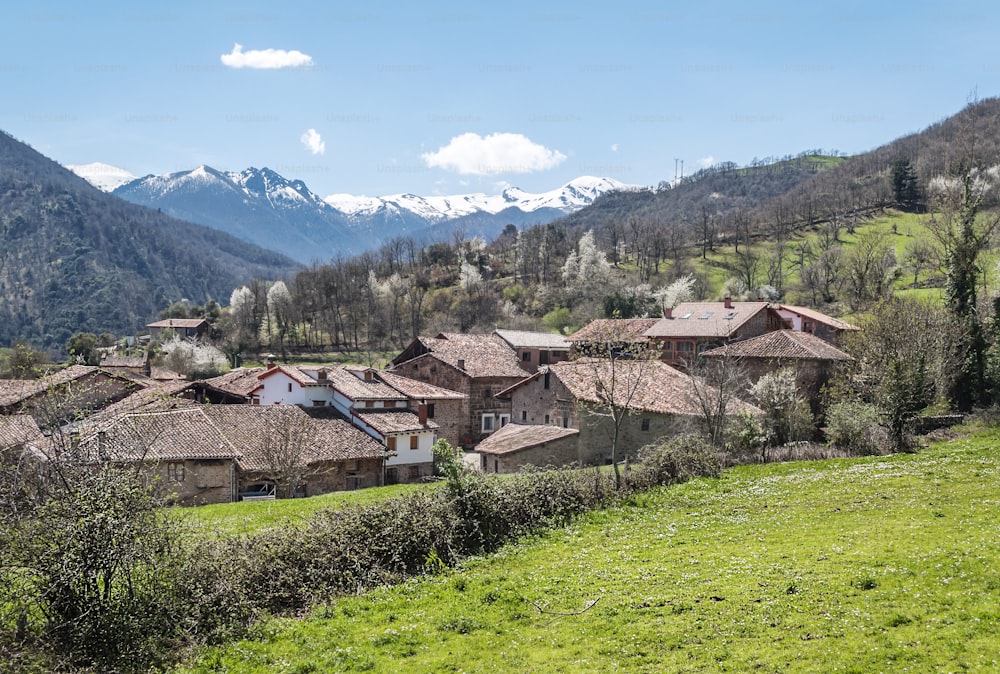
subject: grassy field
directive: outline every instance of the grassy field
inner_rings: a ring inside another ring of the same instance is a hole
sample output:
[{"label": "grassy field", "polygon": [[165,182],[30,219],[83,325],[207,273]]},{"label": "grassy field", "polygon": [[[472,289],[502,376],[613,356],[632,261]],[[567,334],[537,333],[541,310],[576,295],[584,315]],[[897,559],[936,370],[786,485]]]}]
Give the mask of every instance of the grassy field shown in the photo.
[{"label": "grassy field", "polygon": [[307,619],[275,619],[256,628],[254,638],[205,652],[180,671],[287,672],[788,672],[863,672],[1000,671],[1000,430],[937,445],[914,455],[739,467],[714,480],[702,480],[641,495],[625,507],[589,514],[574,524],[441,574],[330,604]]},{"label": "grassy field", "polygon": [[355,491],[341,491],[307,498],[265,501],[226,503],[187,508],[175,507],[170,512],[192,530],[213,535],[237,535],[257,532],[268,528],[298,526],[312,513],[322,508],[336,508],[354,504],[364,504],[407,494],[422,489],[436,488],[433,484],[406,484],[364,489]]}]

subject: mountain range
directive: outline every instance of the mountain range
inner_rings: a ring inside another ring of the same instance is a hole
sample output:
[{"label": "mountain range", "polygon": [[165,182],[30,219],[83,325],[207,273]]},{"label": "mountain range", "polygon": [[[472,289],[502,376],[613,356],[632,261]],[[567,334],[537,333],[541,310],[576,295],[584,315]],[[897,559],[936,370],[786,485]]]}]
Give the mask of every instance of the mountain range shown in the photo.
[{"label": "mountain range", "polygon": [[225,172],[206,166],[165,175],[128,179],[131,174],[124,170],[101,163],[67,167],[96,186],[130,202],[157,209],[173,217],[212,227],[305,263],[351,255],[370,250],[397,236],[410,236],[424,244],[448,238],[455,230],[492,239],[508,224],[523,226],[546,223],[589,205],[604,194],[631,188],[613,179],[583,176],[547,193],[532,194],[511,186],[498,195],[476,194],[425,197],[409,194],[374,197],[334,194],[322,199],[299,180],[289,179],[268,168],[248,168],[239,172]]},{"label": "mountain range", "polygon": [[24,339],[39,347],[60,351],[74,331],[136,334],[166,306],[182,297],[201,304],[212,298],[225,305],[234,287],[258,277],[283,279],[299,266],[290,259],[202,225],[181,221],[103,193],[65,168],[5,133],[0,132],[0,346]]}]

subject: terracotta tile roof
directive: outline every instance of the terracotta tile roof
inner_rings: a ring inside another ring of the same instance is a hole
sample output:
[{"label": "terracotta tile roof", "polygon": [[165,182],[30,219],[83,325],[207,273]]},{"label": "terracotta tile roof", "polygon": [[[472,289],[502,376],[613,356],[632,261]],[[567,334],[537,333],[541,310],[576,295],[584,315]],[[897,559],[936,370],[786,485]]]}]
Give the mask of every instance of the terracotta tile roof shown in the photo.
[{"label": "terracotta tile roof", "polygon": [[645,333],[657,323],[659,319],[651,318],[638,318],[634,319],[598,319],[593,321],[566,338],[570,342],[608,341],[625,342],[637,341],[642,342],[649,341]]},{"label": "terracotta tile roof", "polygon": [[[576,399],[590,403],[602,403],[609,394],[620,404],[634,410],[676,415],[701,415],[694,397],[694,388],[691,378],[659,360],[623,360],[611,361],[606,359],[584,358],[574,361],[550,365],[548,370],[563,383]],[[730,413],[735,414],[743,410],[759,413],[754,406],[736,401]]]},{"label": "terracotta tile roof", "polygon": [[356,416],[363,422],[383,435],[438,429],[438,424],[429,420],[422,425],[419,421],[418,415],[412,412],[403,410],[367,410],[355,412]]},{"label": "terracotta tile roof", "polygon": [[525,425],[514,423],[509,423],[490,435],[476,446],[475,451],[487,454],[496,455],[508,454],[540,445],[544,443],[580,434],[577,429],[565,428],[548,425]]},{"label": "terracotta tile roof", "polygon": [[320,461],[384,457],[384,447],[365,432],[342,419],[314,419],[296,406],[196,405],[168,411],[126,414],[102,425],[89,428],[80,441],[79,452],[93,460],[100,458],[118,461],[209,459],[234,459],[243,470],[266,470],[272,465],[268,458],[277,443],[295,443],[306,465]]},{"label": "terracotta tile roof", "polygon": [[523,377],[525,372],[520,366],[516,352],[497,335],[468,335],[457,333],[442,333],[434,338],[421,337],[420,341],[434,358],[464,372],[470,377],[476,378],[495,377]]},{"label": "terracotta tile roof", "polygon": [[0,416],[0,449],[14,447],[27,443],[42,441],[44,437],[33,417],[25,414],[16,414],[18,415]]},{"label": "terracotta tile roof", "polygon": [[215,388],[242,396],[249,396],[260,384],[258,377],[266,368],[260,367],[251,368],[237,368],[219,376],[204,380],[206,384]]},{"label": "terracotta tile roof", "polygon": [[238,463],[243,470],[267,470],[269,462],[266,455],[282,432],[290,438],[289,442],[300,443],[307,462],[372,458],[382,458],[385,453],[384,446],[361,429],[342,419],[312,418],[300,408],[293,406],[214,405],[206,407],[205,412],[223,434],[239,451]]},{"label": "terracotta tile roof", "polygon": [[148,354],[145,353],[141,355],[128,355],[112,354],[104,355],[100,361],[100,367],[109,368],[143,368],[148,360]]},{"label": "terracotta tile roof", "polygon": [[179,395],[194,386],[193,382],[184,381],[158,384],[135,392],[125,398],[97,411],[75,426],[80,427],[90,427],[96,424],[104,424],[123,417],[128,414],[166,411],[181,408],[197,406],[197,402]]},{"label": "terracotta tile roof", "polygon": [[[302,368],[297,366],[287,365],[279,365],[274,367],[264,369],[257,377],[258,381],[279,373],[283,373],[302,386],[313,386],[320,385],[325,386],[328,382],[318,382],[315,373],[320,368]],[[306,372],[312,372],[312,376]]]},{"label": "terracotta tile roof", "polygon": [[152,366],[151,369],[150,377],[157,381],[180,381],[187,380],[186,376],[166,368],[157,366]]},{"label": "terracotta tile roof", "polygon": [[375,400],[385,400],[406,401],[406,396],[394,388],[375,378],[374,370],[371,379],[366,380],[361,378],[344,368],[339,367],[327,368],[327,380],[332,388],[354,401]]},{"label": "terracotta tile roof", "polygon": [[768,308],[768,302],[731,302],[731,308],[726,307],[724,302],[688,302],[680,304],[672,310],[672,318],[661,318],[645,334],[650,337],[659,338],[722,338],[729,337],[738,331],[747,322]]},{"label": "terracotta tile roof", "polygon": [[856,326],[813,309],[807,307],[791,305],[779,305],[778,311],[786,310],[800,315],[816,322],[825,324],[836,330],[853,331],[861,329]]},{"label": "terracotta tile roof", "polygon": [[208,324],[205,319],[192,319],[172,318],[158,321],[146,324],[147,328],[197,328]]},{"label": "terracotta tile roof", "polygon": [[136,379],[124,373],[102,371],[98,366],[73,365],[41,378],[29,380],[0,380],[0,406],[16,404],[43,392],[66,383],[79,380],[89,375],[101,374],[107,377],[134,381]]},{"label": "terracotta tile roof", "polygon": [[411,379],[390,371],[378,371],[377,376],[409,399],[418,401],[424,399],[429,400],[460,399],[467,398],[465,394],[440,387],[424,382]]},{"label": "terracotta tile roof", "polygon": [[759,336],[735,342],[702,353],[707,357],[719,357],[730,356],[750,358],[817,360],[843,361],[852,359],[849,355],[824,340],[809,333],[789,330],[769,332]]},{"label": "terracotta tile roof", "polygon": [[571,346],[566,337],[557,333],[536,332],[500,329],[498,328],[493,332],[515,349],[524,348],[531,348],[561,350],[569,350]]}]

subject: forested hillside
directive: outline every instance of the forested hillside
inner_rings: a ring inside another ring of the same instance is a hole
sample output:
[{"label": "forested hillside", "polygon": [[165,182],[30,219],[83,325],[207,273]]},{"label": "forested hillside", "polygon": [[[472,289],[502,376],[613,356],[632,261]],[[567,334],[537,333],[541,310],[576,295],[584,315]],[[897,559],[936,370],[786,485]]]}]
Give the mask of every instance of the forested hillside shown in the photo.
[{"label": "forested hillside", "polygon": [[296,268],[290,260],[209,228],[183,222],[104,194],[64,168],[6,134],[0,133],[0,345],[23,339],[38,347],[62,349],[68,337],[78,331],[134,334],[164,306],[182,297],[201,302],[213,297],[224,301],[235,286],[254,277],[280,278]]},{"label": "forested hillside", "polygon": [[[996,165],[1000,165],[1000,101],[992,99],[970,105],[955,116],[862,155],[847,157],[807,152],[800,156],[741,168],[726,163],[657,189],[609,193],[583,210],[548,224],[523,228],[512,223],[491,243],[458,229],[448,242],[422,247],[407,237],[396,238],[374,252],[308,268],[289,280],[282,304],[269,303],[266,281],[245,289],[237,306],[241,345],[376,350],[397,349],[418,334],[447,330],[488,331],[499,325],[533,329],[569,330],[601,316],[656,315],[666,287],[678,281],[696,298],[759,297],[814,306],[835,315],[863,312],[879,300],[904,289],[944,293],[950,281],[948,267],[961,233],[953,227],[962,211],[980,221],[995,204]],[[974,248],[977,256],[991,245],[989,222]],[[963,179],[974,190],[962,197]]]}]

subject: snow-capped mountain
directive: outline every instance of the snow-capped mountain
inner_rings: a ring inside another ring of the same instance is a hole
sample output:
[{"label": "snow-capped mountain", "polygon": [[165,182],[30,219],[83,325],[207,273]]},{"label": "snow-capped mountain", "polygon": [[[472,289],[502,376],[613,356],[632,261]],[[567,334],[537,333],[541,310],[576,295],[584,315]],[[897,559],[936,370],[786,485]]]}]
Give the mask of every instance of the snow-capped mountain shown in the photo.
[{"label": "snow-capped mountain", "polygon": [[515,187],[508,188],[498,195],[478,193],[464,195],[423,197],[410,194],[403,194],[380,197],[360,197],[344,194],[336,194],[325,197],[327,202],[353,219],[367,217],[384,210],[395,211],[408,211],[431,222],[438,222],[479,213],[497,214],[512,207],[528,213],[542,209],[554,209],[567,213],[583,208],[605,193],[615,190],[625,190],[633,187],[612,179],[582,176],[557,189],[539,194],[532,194]]},{"label": "snow-capped mountain", "polygon": [[301,180],[290,180],[266,168],[227,173],[203,165],[194,170],[135,179],[112,190],[114,194],[128,201],[160,209],[169,215],[226,231],[248,241],[276,250],[304,263],[371,250],[395,236],[408,235],[427,242],[448,237],[455,227],[461,227],[467,234],[492,239],[508,224],[523,226],[545,223],[584,207],[606,192],[632,188],[610,178],[580,177],[555,190],[533,195],[513,186],[496,195],[474,194],[423,197],[411,194],[371,197],[336,194],[323,199],[311,192]]},{"label": "snow-capped mountain", "polygon": [[115,189],[112,193],[130,202],[157,208],[176,218],[187,220],[225,231],[248,241],[283,253],[305,264],[313,260],[325,261],[339,254],[351,255],[364,249],[342,214],[309,190],[301,180],[289,180],[269,169],[248,168],[240,172],[222,172],[207,166],[201,166],[196,169],[159,176],[152,175],[134,180]]},{"label": "snow-capped mountain", "polygon": [[121,185],[136,179],[135,175],[124,169],[100,162],[81,165],[69,165],[65,167],[87,181],[95,187],[105,192],[110,192]]}]

